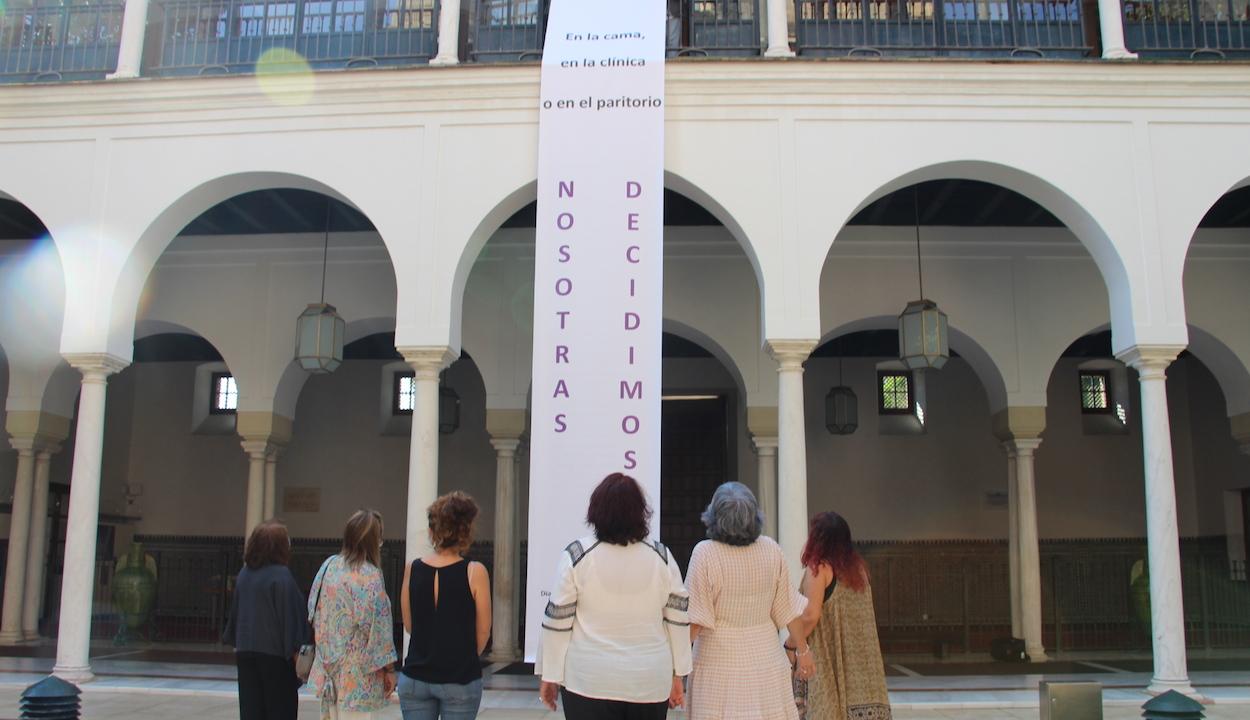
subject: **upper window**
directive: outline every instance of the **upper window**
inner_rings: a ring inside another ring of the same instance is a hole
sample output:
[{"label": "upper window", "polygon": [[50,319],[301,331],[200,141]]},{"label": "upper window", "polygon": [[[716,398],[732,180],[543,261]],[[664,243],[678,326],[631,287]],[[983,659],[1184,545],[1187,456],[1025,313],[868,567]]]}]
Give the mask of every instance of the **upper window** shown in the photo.
[{"label": "upper window", "polygon": [[878,383],[879,413],[884,414],[910,414],[914,412],[914,397],[912,391],[912,373],[905,371],[878,371]]},{"label": "upper window", "polygon": [[411,415],[415,406],[415,374],[411,371],[406,372],[396,372],[394,376],[392,415]]},{"label": "upper window", "polygon": [[238,392],[236,380],[230,373],[213,373],[212,380],[212,396],[210,410],[211,414],[232,414],[237,413],[238,405]]},{"label": "upper window", "polygon": [[1082,413],[1089,413],[1104,414],[1112,412],[1110,381],[1110,372],[1103,370],[1081,370],[1079,376]]}]

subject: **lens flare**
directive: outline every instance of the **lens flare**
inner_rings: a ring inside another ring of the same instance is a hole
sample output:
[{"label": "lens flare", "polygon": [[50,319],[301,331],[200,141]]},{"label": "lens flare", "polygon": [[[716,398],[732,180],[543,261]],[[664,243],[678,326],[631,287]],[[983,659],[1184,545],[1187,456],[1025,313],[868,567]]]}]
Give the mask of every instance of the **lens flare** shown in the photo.
[{"label": "lens flare", "polygon": [[0,298],[0,327],[5,328],[7,337],[21,339],[4,349],[11,364],[37,367],[45,363],[48,357],[56,358],[61,333],[65,286],[60,259],[52,240],[45,235],[26,246],[0,258]]},{"label": "lens flare", "polygon": [[263,53],[256,63],[256,78],[260,88],[274,103],[286,106],[298,106],[307,104],[311,100],[315,87],[315,79],[314,74],[308,62],[300,53],[288,48],[273,48]]}]

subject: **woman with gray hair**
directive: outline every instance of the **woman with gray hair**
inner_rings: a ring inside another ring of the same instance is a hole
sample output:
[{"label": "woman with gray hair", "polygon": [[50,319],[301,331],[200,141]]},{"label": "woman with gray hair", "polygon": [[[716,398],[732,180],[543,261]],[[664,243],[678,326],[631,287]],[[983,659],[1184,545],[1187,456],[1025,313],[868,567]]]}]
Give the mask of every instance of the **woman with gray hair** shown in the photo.
[{"label": "woman with gray hair", "polygon": [[695,546],[686,576],[690,595],[689,617],[694,645],[693,668],[688,695],[690,720],[710,720],[733,717],[767,720],[797,720],[790,666],[777,636],[781,627],[790,629],[790,644],[798,647],[798,676],[810,677],[814,669],[801,616],[808,600],[792,584],[781,549],[773,539],[761,535],[763,516],[753,493],[741,483],[729,482],[718,487],[702,517],[709,538]]}]

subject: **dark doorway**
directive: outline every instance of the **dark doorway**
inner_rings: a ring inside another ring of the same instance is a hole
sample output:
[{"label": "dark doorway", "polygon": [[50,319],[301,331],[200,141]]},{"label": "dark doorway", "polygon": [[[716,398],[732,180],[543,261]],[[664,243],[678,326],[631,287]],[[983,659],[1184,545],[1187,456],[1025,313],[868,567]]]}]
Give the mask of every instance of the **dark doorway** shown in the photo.
[{"label": "dark doorway", "polygon": [[1246,556],[1248,564],[1250,564],[1250,488],[1242,489],[1243,521],[1243,537],[1246,547]]},{"label": "dark doorway", "polygon": [[685,574],[694,545],[707,536],[700,517],[716,487],[728,478],[727,470],[729,451],[728,399],[722,395],[691,395],[664,399],[662,403],[661,498],[660,537],[673,553]]}]

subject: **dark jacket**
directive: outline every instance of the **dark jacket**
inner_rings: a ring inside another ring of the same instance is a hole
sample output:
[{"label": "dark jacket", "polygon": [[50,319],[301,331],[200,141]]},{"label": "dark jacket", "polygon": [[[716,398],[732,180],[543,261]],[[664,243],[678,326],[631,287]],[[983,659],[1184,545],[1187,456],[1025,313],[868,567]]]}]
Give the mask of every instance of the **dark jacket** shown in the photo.
[{"label": "dark jacket", "polygon": [[288,568],[284,565],[270,564],[253,570],[245,566],[238,575],[223,642],[234,647],[237,652],[257,652],[290,659],[310,637],[305,599]]}]

